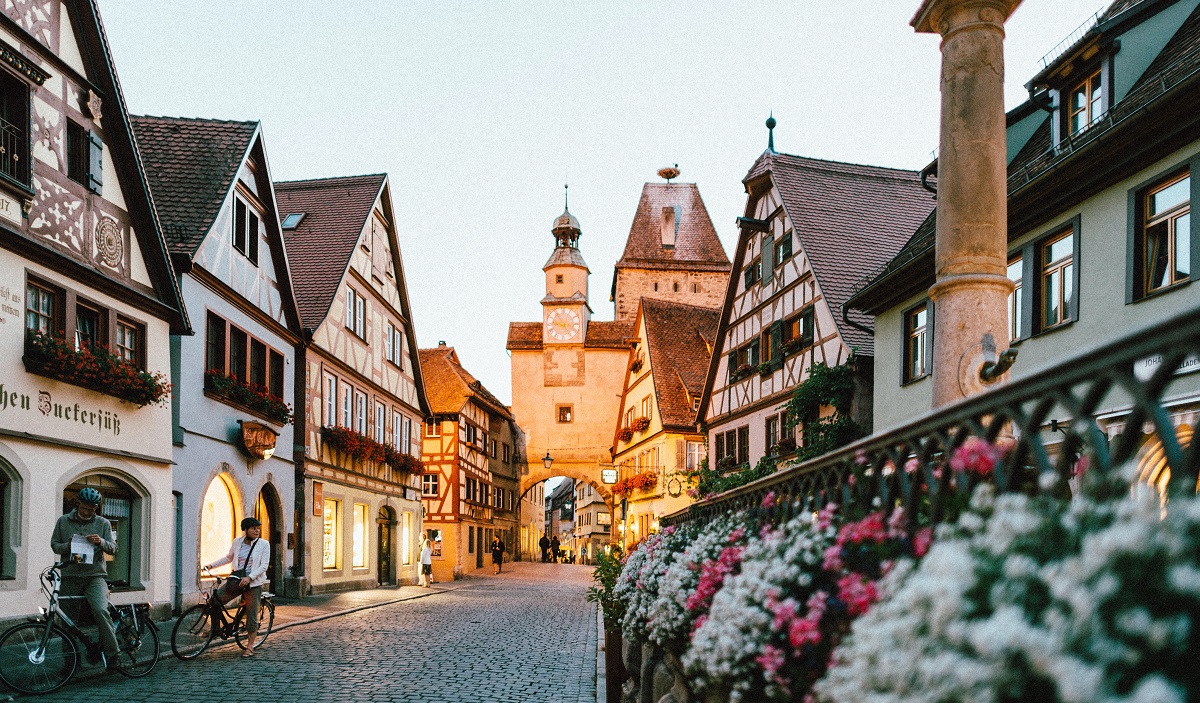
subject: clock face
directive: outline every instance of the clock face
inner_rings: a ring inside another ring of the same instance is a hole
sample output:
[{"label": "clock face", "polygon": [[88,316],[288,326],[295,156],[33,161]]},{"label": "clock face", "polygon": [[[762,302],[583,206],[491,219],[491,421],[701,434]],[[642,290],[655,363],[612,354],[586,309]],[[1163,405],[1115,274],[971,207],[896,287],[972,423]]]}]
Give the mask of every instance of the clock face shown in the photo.
[{"label": "clock face", "polygon": [[568,309],[559,309],[550,313],[547,319],[547,331],[550,337],[559,341],[566,341],[576,337],[580,329],[580,319],[577,313]]}]

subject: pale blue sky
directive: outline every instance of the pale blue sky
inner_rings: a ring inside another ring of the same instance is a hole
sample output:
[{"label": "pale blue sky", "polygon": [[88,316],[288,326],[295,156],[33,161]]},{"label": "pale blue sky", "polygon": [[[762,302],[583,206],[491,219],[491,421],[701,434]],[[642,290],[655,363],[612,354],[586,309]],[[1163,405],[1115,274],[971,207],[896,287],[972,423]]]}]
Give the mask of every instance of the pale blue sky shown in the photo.
[{"label": "pale blue sky", "polygon": [[[379,2],[99,0],[130,111],[143,114],[261,120],[275,180],[385,172],[390,174],[419,345],[434,346],[441,339],[456,347],[465,366],[502,399],[510,399],[510,364],[504,346],[509,320],[541,320],[542,265],[552,250],[550,223],[562,210],[563,180],[570,177],[571,210],[582,223],[581,251],[591,269],[591,301],[595,319],[612,319],[611,278],[645,181],[657,181],[656,170],[678,162],[682,181],[696,182],[730,256],[744,200],[741,178],[766,145],[765,117],[774,110],[778,151],[827,159],[918,169],[929,161],[937,142],[939,38],[915,34],[908,24],[918,0],[764,0],[621,2]],[[1019,104],[1041,57],[1103,4],[1103,0],[1026,0],[1007,25],[1008,107]]]}]

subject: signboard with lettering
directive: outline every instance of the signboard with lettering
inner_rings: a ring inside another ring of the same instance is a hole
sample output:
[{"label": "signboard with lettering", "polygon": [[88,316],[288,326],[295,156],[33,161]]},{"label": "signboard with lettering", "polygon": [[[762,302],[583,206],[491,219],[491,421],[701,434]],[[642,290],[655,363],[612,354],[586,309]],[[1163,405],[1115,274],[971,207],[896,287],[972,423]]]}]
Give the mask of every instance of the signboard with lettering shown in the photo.
[{"label": "signboard with lettering", "polygon": [[618,471],[615,469],[602,469],[602,483],[609,485],[617,483],[618,477]]},{"label": "signboard with lettering", "polygon": [[315,481],[313,483],[313,515],[318,517],[323,516],[323,483]]},{"label": "signboard with lettering", "polygon": [[[1163,360],[1161,354],[1137,360],[1134,365],[1134,375],[1140,381],[1148,381],[1162,364]],[[1179,365],[1175,371],[1175,375],[1181,375],[1193,372],[1200,371],[1200,356],[1193,354],[1186,357]]]},{"label": "signboard with lettering", "polygon": [[240,433],[242,449],[251,457],[257,459],[268,459],[274,454],[278,433],[260,422],[240,421],[241,429]]}]

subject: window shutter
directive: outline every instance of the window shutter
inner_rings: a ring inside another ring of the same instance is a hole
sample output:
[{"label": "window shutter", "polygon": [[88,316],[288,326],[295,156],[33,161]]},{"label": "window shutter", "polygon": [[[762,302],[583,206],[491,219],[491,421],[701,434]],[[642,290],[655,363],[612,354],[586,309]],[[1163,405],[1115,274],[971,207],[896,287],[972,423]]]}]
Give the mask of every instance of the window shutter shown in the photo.
[{"label": "window shutter", "polygon": [[[724,434],[718,433],[715,438],[715,455],[717,462],[726,455],[725,448]],[[715,466],[710,466],[710,468],[715,468]]]},{"label": "window shutter", "polygon": [[88,155],[89,159],[88,174],[88,189],[97,194],[102,194],[103,168],[103,145],[99,135],[93,131],[88,131],[89,150]]},{"label": "window shutter", "polygon": [[248,257],[253,264],[258,264],[258,255],[260,228],[260,221],[256,213],[248,213],[248,236],[247,247]]},{"label": "window shutter", "polygon": [[762,275],[764,281],[771,279],[774,271],[774,250],[773,252],[774,242],[773,235],[765,235],[762,241],[761,255],[762,267]]},{"label": "window shutter", "polygon": [[676,442],[675,469],[681,469],[685,468],[686,450],[686,442],[683,440],[677,440]]},{"label": "window shutter", "polygon": [[727,370],[727,376],[731,378],[737,366],[737,350],[728,353]]}]

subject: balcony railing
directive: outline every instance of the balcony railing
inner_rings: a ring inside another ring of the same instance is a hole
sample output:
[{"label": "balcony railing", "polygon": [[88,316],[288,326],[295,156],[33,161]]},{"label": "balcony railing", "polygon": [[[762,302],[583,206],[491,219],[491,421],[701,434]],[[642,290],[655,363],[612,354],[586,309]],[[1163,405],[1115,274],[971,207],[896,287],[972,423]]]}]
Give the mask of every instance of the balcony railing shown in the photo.
[{"label": "balcony railing", "polygon": [[[1200,396],[1200,377],[1185,374],[1200,368],[1200,310],[1192,310],[1146,330],[1103,345],[993,391],[938,410],[913,423],[859,441],[843,449],[781,471],[661,519],[664,525],[706,521],[729,510],[770,511],[772,519],[787,519],[801,511],[812,511],[831,503],[867,508],[877,502],[886,507],[903,505],[909,523],[942,521],[955,492],[952,485],[965,486],[979,479],[948,468],[949,457],[971,437],[1012,444],[990,478],[1001,491],[1069,490],[1069,479],[1078,469],[1107,472],[1137,457],[1150,442],[1161,446],[1139,466],[1141,478],[1164,489],[1166,496],[1196,490],[1200,459],[1200,443],[1174,428],[1170,410]],[[769,493],[776,497],[762,507]]]},{"label": "balcony railing", "polygon": [[19,183],[27,184],[29,180],[29,165],[28,161],[29,139],[24,129],[5,120],[0,117],[0,172]]}]

